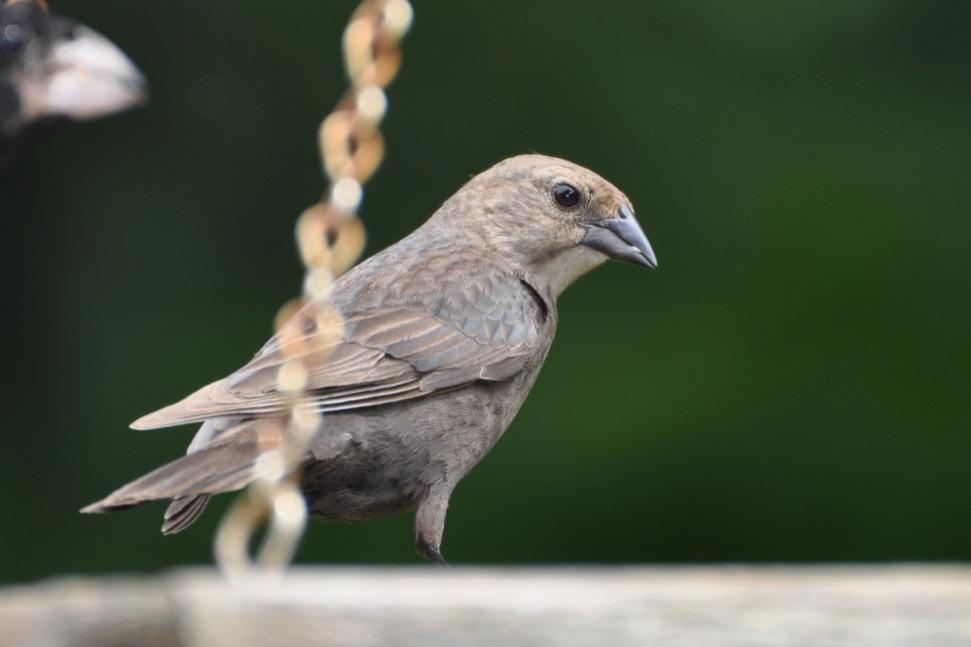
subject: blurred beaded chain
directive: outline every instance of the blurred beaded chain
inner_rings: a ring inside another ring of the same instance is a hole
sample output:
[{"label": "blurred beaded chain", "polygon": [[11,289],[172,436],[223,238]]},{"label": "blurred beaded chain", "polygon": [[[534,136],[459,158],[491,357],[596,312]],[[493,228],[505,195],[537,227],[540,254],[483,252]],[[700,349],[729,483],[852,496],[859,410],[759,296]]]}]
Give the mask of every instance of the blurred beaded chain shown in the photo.
[{"label": "blurred beaded chain", "polygon": [[[321,360],[341,335],[342,317],[324,302],[333,280],[355,262],[364,248],[365,228],[356,214],[363,196],[363,186],[382,162],[385,144],[378,127],[388,107],[384,88],[394,79],[401,62],[399,43],[409,27],[414,13],[408,0],[364,0],[352,15],[343,35],[343,51],[350,88],[319,127],[319,146],[329,190],[321,202],[307,209],[297,220],[296,237],[305,272],[303,295],[282,307],[276,318],[277,340],[283,361],[277,377],[277,390],[288,398],[290,416],[280,423],[269,421],[260,436],[275,440],[275,448],[262,456],[256,467],[257,478],[233,504],[219,526],[214,546],[217,563],[228,578],[263,572],[282,573],[292,559],[307,522],[307,507],[299,488],[299,468],[322,421],[305,389],[309,375],[303,359]],[[265,521],[267,526],[264,542],[254,559],[249,552],[250,540]]]},{"label": "blurred beaded chain", "polygon": [[6,5],[8,6],[20,3],[33,4],[35,5],[45,12],[49,10],[48,4],[46,0],[7,0]]}]

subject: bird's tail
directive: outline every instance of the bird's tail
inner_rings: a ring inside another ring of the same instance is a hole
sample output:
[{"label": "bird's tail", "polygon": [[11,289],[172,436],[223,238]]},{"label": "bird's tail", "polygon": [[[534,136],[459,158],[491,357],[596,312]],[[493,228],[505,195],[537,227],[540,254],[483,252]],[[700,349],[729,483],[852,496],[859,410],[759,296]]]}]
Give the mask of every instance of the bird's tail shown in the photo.
[{"label": "bird's tail", "polygon": [[163,522],[161,532],[167,535],[179,533],[184,530],[197,520],[204,510],[210,498],[208,494],[185,497],[180,497],[173,500],[164,513]]},{"label": "bird's tail", "polygon": [[117,490],[102,500],[82,508],[81,513],[98,513],[128,508],[150,501],[174,499],[166,511],[162,532],[168,534],[179,532],[195,521],[202,512],[210,495],[242,489],[256,478],[255,465],[260,456],[279,444],[280,435],[266,432],[259,423],[247,425],[222,443],[195,451],[162,466]]}]

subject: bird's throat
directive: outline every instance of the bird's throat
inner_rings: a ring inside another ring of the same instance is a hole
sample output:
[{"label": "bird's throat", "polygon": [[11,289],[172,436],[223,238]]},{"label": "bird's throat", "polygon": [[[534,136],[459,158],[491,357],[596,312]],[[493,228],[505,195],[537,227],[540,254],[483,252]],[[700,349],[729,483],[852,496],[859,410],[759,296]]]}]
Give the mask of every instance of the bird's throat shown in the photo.
[{"label": "bird's throat", "polygon": [[606,256],[595,250],[581,246],[576,246],[560,251],[533,264],[530,273],[533,284],[543,289],[556,298],[572,283],[578,278],[595,268],[607,260]]}]

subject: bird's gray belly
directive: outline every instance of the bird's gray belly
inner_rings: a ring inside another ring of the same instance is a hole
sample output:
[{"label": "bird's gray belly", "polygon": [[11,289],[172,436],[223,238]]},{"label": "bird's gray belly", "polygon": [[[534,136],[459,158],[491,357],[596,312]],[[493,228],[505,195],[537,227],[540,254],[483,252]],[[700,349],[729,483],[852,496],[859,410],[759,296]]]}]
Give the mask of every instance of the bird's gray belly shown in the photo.
[{"label": "bird's gray belly", "polygon": [[412,510],[432,486],[442,483],[455,484],[488,452],[511,422],[533,382],[535,371],[527,371],[504,383],[477,383],[449,392],[361,411],[328,414],[311,446],[311,456],[304,468],[301,485],[313,518],[334,521],[360,521],[393,515]]}]

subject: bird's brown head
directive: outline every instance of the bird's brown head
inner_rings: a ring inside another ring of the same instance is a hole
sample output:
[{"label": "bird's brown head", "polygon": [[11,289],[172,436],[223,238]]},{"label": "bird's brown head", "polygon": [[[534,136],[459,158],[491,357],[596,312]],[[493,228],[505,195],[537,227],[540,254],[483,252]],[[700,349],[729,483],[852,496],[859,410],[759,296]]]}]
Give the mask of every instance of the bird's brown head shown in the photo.
[{"label": "bird's brown head", "polygon": [[609,258],[614,258],[653,268],[657,265],[656,256],[635,217],[631,203],[620,190],[592,171],[562,159],[532,154],[509,158],[474,177],[442,207],[438,215],[499,255],[548,286],[557,295],[573,280]]}]

